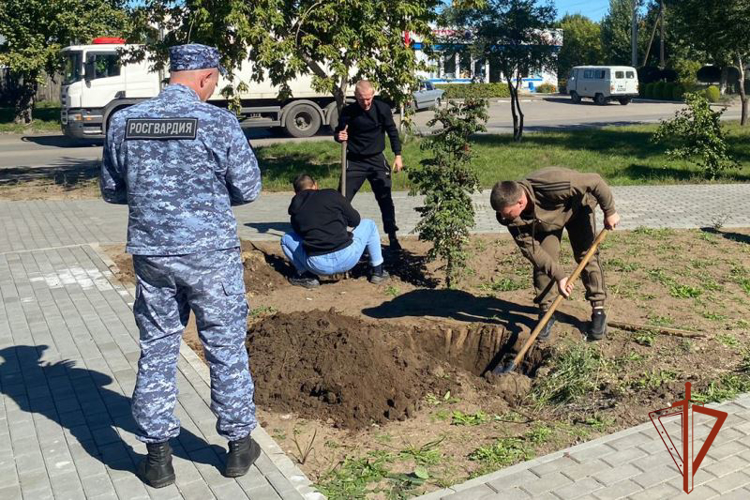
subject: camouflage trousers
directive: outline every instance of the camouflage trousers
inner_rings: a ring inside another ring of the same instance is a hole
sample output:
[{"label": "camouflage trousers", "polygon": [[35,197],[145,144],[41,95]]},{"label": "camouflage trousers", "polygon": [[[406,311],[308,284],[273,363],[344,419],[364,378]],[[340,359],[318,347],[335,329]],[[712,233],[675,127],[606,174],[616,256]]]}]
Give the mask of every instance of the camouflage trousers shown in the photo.
[{"label": "camouflage trousers", "polygon": [[[581,261],[593,243],[597,236],[595,215],[590,207],[584,207],[565,225],[568,234],[576,263]],[[599,259],[599,253],[598,249],[583,270],[581,276],[585,290],[585,297],[591,303],[592,307],[602,307],[607,297],[607,292],[602,269]],[[539,269],[534,268],[534,283],[536,294],[535,301],[543,311],[548,310],[557,295],[556,281]],[[562,230],[536,234],[537,242],[551,257],[557,260],[559,256]]]},{"label": "camouflage trousers", "polygon": [[210,369],[211,387],[211,408],[216,416],[218,433],[229,440],[241,439],[249,434],[257,424],[253,399],[254,387],[249,368],[247,351],[244,345],[248,307],[244,293],[243,268],[238,247],[205,253],[174,256],[156,256],[134,255],[133,260],[137,282],[134,316],[139,329],[141,350],[136,385],[132,400],[132,412],[139,429],[138,440],[147,443],[158,443],[176,437],[180,430],[180,423],[174,414],[177,398],[177,362],[182,334],[188,322],[190,310],[194,313],[199,334]]}]

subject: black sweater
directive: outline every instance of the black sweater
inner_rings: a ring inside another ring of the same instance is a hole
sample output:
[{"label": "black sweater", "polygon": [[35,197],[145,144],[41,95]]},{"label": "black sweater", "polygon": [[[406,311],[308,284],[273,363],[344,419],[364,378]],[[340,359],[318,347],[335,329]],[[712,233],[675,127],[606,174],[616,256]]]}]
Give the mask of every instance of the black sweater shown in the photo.
[{"label": "black sweater", "polygon": [[321,255],[334,252],[350,245],[352,241],[352,236],[346,228],[359,226],[360,220],[360,215],[338,191],[331,189],[322,190],[304,190],[294,196],[288,211],[294,231],[302,238],[304,248],[309,256]]},{"label": "black sweater", "polygon": [[372,156],[382,153],[385,148],[384,132],[388,134],[393,153],[397,155],[401,154],[401,146],[397,128],[394,122],[390,107],[382,101],[374,100],[370,108],[367,112],[357,103],[350,104],[342,110],[341,117],[334,133],[334,138],[338,143],[338,133],[348,125],[348,138],[347,150],[354,158]]}]

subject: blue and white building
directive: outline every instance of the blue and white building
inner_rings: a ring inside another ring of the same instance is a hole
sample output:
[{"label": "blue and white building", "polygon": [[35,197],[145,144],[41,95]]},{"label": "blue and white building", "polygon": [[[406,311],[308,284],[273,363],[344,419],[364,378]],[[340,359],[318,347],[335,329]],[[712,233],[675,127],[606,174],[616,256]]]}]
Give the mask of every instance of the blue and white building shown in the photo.
[{"label": "blue and white building", "polygon": [[[472,36],[470,31],[447,28],[434,28],[433,33],[438,41],[433,47],[434,54],[431,58],[424,51],[422,41],[417,41],[413,44],[418,60],[426,62],[431,65],[430,71],[421,73],[419,77],[436,84],[483,82],[505,82],[505,77],[498,68],[494,68],[487,60],[475,59],[470,50]],[[558,81],[556,68],[538,68],[529,70],[527,74],[522,75],[522,90],[533,93],[535,88],[544,83],[551,84],[558,88]],[[559,50],[563,42],[562,30],[548,30],[544,33],[549,37],[553,50]],[[451,38],[451,43],[440,44],[440,38],[445,40]],[[454,41],[457,39],[466,40],[462,43]],[[461,46],[466,46],[465,50],[461,50]]]}]

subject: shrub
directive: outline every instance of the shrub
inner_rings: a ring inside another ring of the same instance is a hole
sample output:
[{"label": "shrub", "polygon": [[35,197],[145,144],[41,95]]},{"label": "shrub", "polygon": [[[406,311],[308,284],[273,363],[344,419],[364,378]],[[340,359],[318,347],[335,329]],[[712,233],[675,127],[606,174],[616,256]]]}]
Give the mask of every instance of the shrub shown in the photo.
[{"label": "shrub", "polygon": [[654,91],[655,83],[651,82],[646,84],[644,94],[647,99],[653,99],[654,97]]},{"label": "shrub", "polygon": [[472,84],[442,84],[436,85],[436,88],[445,90],[444,99],[493,98],[506,98],[511,96],[506,83],[474,83]]},{"label": "shrub", "polygon": [[739,165],[729,154],[726,139],[726,132],[721,120],[722,111],[714,111],[710,108],[708,100],[702,95],[698,93],[686,93],[685,98],[687,107],[676,112],[673,119],[662,122],[653,137],[654,142],[660,142],[675,146],[667,150],[667,154],[670,158],[691,161],[702,168],[706,177],[714,179],[718,173],[727,168],[734,168]]},{"label": "shrub", "polygon": [[685,88],[680,84],[676,84],[673,86],[672,93],[672,99],[675,100],[682,100],[685,92]]},{"label": "shrub", "polygon": [[673,95],[675,84],[671,82],[667,82],[663,88],[663,92],[662,99],[668,100],[672,100],[673,99]]},{"label": "shrub", "polygon": [[717,86],[711,85],[705,91],[705,96],[709,103],[714,103],[719,102],[720,96],[720,91]]},{"label": "shrub", "polygon": [[558,84],[559,86],[558,91],[561,93],[567,93],[567,79],[565,78],[560,78],[562,79],[558,79]]},{"label": "shrub", "polygon": [[536,92],[539,93],[546,93],[544,94],[556,93],[557,91],[556,87],[553,85],[548,83],[544,83],[536,87]]},{"label": "shrub", "polygon": [[654,97],[652,98],[659,100],[664,99],[664,92],[666,84],[666,83],[662,81],[655,83]]}]

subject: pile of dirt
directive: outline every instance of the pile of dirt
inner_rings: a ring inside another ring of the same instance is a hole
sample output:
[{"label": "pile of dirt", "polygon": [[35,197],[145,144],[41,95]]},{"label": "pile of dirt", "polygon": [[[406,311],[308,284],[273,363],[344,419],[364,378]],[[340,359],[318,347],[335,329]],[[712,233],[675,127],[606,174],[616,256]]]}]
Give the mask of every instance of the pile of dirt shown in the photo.
[{"label": "pile of dirt", "polygon": [[[532,383],[523,375],[513,376],[515,383],[496,385],[480,378],[492,364],[499,351],[509,340],[504,329],[494,326],[482,325],[457,329],[399,328],[386,324],[377,324],[346,316],[332,309],[328,312],[314,311],[304,313],[276,314],[253,325],[248,333],[247,345],[251,358],[251,367],[256,386],[256,403],[269,408],[329,422],[340,428],[359,429],[370,425],[412,417],[427,394],[460,393],[462,384],[467,378],[494,395],[506,390],[511,399],[527,393]],[[525,383],[517,383],[518,378],[525,379]]]},{"label": "pile of dirt", "polygon": [[264,251],[253,243],[249,241],[242,241],[241,249],[244,271],[244,279],[247,291],[253,294],[266,294],[286,284],[284,273],[291,271],[291,267],[285,262],[284,258],[275,253]]}]

